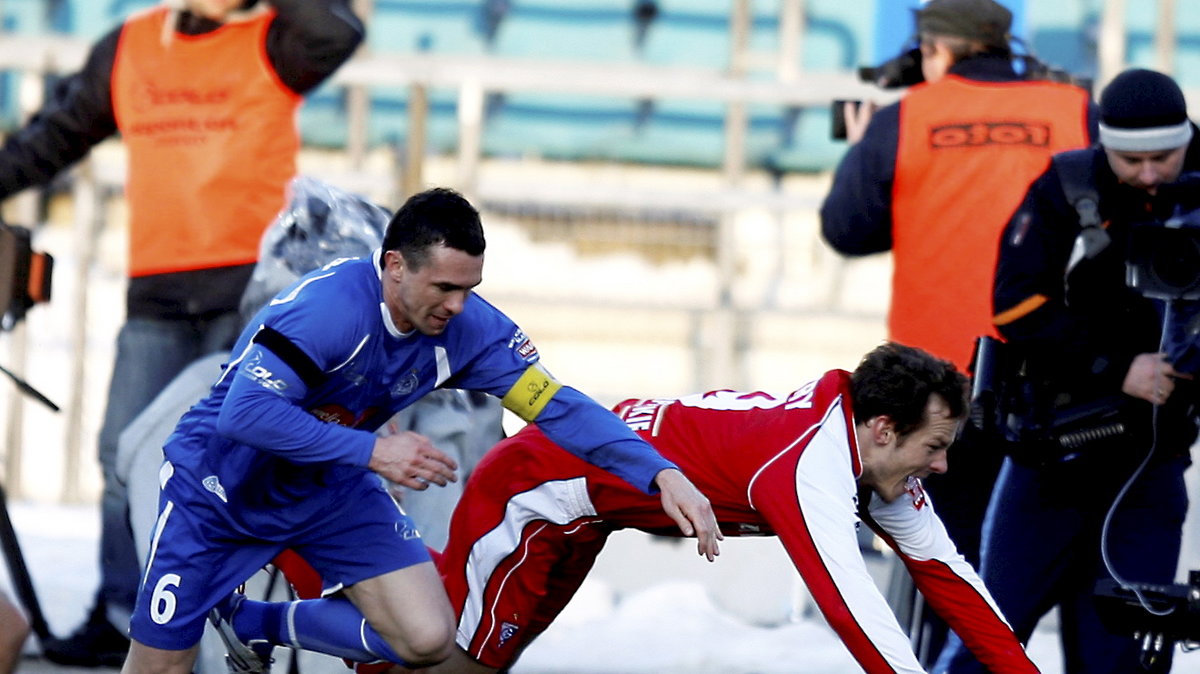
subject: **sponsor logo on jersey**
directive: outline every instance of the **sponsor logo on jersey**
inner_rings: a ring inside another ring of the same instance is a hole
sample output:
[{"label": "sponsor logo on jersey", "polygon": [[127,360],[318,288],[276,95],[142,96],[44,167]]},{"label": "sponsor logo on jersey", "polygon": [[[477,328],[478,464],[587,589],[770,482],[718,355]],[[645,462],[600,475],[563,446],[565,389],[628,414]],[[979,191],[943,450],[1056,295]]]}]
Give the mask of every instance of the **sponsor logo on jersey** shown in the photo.
[{"label": "sponsor logo on jersey", "polygon": [[[857,493],[852,497],[853,508],[856,515],[859,511],[860,502]],[[854,524],[855,530],[859,531],[862,523],[860,519],[856,517]]]},{"label": "sponsor logo on jersey", "polygon": [[257,351],[239,367],[239,372],[264,388],[280,393],[288,388],[287,382],[275,376],[273,372],[261,365],[262,353]]},{"label": "sponsor logo on jersey", "polygon": [[507,621],[503,621],[501,625],[498,639],[498,647],[503,647],[508,640],[516,634],[520,627],[517,625]]},{"label": "sponsor logo on jersey", "polygon": [[225,490],[219,481],[219,478],[215,475],[211,475],[203,478],[202,483],[203,487],[208,491],[214,494],[224,503],[228,503]]},{"label": "sponsor logo on jersey", "polygon": [[390,389],[390,394],[394,399],[412,393],[420,383],[416,368],[410,370],[407,374],[399,379]]},{"label": "sponsor logo on jersey", "polygon": [[534,421],[562,385],[537,364],[529,367],[509,390],[502,399],[502,405],[527,422]]},{"label": "sponsor logo on jersey", "polygon": [[397,522],[395,526],[397,534],[399,535],[402,540],[412,540],[422,538],[417,528],[409,521],[403,521],[401,522]]},{"label": "sponsor logo on jersey", "polygon": [[927,502],[927,498],[920,480],[912,475],[907,479],[906,490],[911,498],[915,510],[921,510]]},{"label": "sponsor logo on jersey", "polygon": [[321,420],[328,423],[334,423],[351,428],[356,427],[376,412],[377,408],[371,407],[356,415],[346,407],[332,403],[309,409],[309,413]]},{"label": "sponsor logo on jersey", "polygon": [[515,350],[518,356],[527,362],[533,363],[538,357],[538,351],[530,339],[525,334],[522,330],[518,328],[509,342],[509,348]]}]

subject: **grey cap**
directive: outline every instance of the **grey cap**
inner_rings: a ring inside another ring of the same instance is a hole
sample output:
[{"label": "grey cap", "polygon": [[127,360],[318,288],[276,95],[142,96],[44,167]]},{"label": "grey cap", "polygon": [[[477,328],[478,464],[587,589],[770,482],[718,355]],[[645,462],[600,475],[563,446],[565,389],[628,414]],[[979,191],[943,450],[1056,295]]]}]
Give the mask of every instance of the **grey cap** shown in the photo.
[{"label": "grey cap", "polygon": [[981,42],[988,46],[1007,47],[1012,23],[1012,13],[1006,8],[993,0],[931,0],[915,11],[918,33],[960,37]]}]

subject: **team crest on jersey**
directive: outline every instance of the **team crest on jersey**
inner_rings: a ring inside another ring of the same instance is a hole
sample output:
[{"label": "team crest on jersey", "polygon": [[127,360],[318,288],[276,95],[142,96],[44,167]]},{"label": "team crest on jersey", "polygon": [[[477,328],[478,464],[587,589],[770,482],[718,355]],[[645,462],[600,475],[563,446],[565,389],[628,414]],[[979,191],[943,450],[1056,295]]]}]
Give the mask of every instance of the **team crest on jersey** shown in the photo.
[{"label": "team crest on jersey", "polygon": [[510,622],[504,621],[501,625],[498,640],[498,647],[503,647],[506,642],[518,632],[519,626]]},{"label": "team crest on jersey", "polygon": [[527,362],[531,363],[538,359],[538,351],[530,339],[525,334],[522,330],[518,328],[509,342],[509,348],[515,350],[520,357]]},{"label": "team crest on jersey", "polygon": [[211,475],[203,478],[202,483],[203,487],[208,491],[214,494],[224,503],[228,503],[225,490],[219,481],[219,478],[215,475]]},{"label": "team crest on jersey", "polygon": [[390,393],[393,398],[397,398],[412,393],[419,385],[419,379],[416,368],[412,369],[391,387]]},{"label": "team crest on jersey", "polygon": [[906,492],[910,495],[915,510],[920,510],[927,504],[927,498],[920,480],[914,476],[910,476],[907,481],[906,488]]}]

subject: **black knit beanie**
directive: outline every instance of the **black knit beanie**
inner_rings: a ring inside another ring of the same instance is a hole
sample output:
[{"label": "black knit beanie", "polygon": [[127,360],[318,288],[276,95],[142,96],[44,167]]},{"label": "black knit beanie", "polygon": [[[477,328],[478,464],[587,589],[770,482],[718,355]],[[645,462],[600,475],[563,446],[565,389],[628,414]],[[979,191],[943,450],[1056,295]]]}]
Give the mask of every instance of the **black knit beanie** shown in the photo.
[{"label": "black knit beanie", "polygon": [[1145,69],[1131,69],[1121,73],[1106,86],[1100,97],[1100,143],[1110,150],[1134,152],[1154,152],[1182,147],[1188,144],[1192,135],[1192,126],[1187,114],[1186,101],[1178,84],[1168,75]]}]

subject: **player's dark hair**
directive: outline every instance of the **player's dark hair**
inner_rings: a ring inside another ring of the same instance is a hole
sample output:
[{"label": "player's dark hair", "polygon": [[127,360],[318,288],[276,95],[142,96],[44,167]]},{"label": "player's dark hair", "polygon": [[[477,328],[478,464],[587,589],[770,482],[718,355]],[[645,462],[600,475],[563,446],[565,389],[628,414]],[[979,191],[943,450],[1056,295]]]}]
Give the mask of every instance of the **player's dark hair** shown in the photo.
[{"label": "player's dark hair", "polygon": [[429,250],[432,246],[441,245],[464,252],[472,256],[482,255],[486,245],[479,213],[460,193],[447,188],[433,188],[411,196],[393,216],[387,226],[382,245],[383,251],[398,251],[403,257],[406,265],[414,270],[422,267],[429,259]]},{"label": "player's dark hair", "polygon": [[969,389],[967,378],[950,362],[939,359],[920,349],[893,342],[886,342],[867,354],[852,374],[852,400],[854,415],[861,422],[883,414],[892,419],[898,436],[903,437],[924,423],[929,394],[937,395],[947,403],[951,418],[960,418],[967,414]]}]

